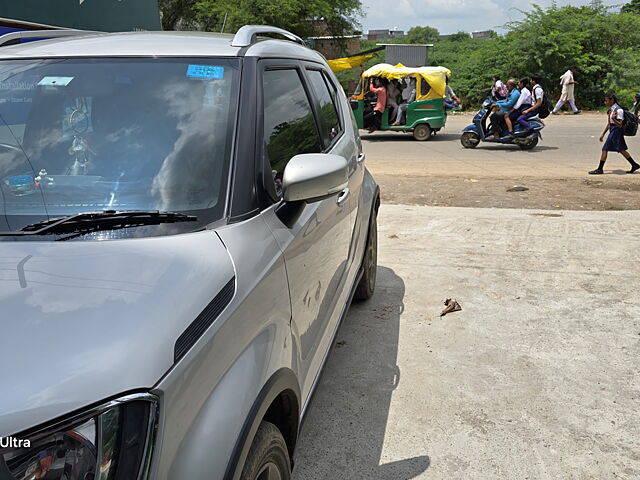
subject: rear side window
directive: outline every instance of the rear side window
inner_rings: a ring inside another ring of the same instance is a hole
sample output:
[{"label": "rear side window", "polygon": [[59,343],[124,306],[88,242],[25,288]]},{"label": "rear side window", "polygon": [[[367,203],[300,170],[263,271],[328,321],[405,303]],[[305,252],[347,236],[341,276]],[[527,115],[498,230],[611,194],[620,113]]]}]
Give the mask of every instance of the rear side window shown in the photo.
[{"label": "rear side window", "polygon": [[338,136],[341,130],[338,113],[336,107],[336,93],[322,72],[317,70],[308,70],[308,75],[315,95],[318,100],[320,109],[319,115],[320,115],[321,136],[325,146],[329,146],[332,142],[334,138]]},{"label": "rear side window", "polygon": [[422,96],[426,95],[430,92],[431,88],[430,84],[423,78],[420,78],[420,92]]},{"label": "rear side window", "polygon": [[281,195],[281,182],[284,169],[292,157],[298,154],[322,152],[314,117],[309,100],[302,84],[298,71],[294,69],[266,70],[263,75],[264,131],[264,144],[276,186],[277,193]]}]

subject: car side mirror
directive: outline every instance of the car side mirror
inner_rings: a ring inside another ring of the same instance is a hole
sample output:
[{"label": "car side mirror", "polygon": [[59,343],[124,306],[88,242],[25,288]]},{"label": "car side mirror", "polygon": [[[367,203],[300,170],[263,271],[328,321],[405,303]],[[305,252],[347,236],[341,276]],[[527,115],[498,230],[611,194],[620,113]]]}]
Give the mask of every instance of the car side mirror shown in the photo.
[{"label": "car side mirror", "polygon": [[348,184],[348,162],[344,157],[336,155],[319,153],[303,154],[294,156],[288,163],[285,168],[282,182],[283,198],[285,202],[305,201],[308,203],[319,200],[338,193],[345,189]]}]

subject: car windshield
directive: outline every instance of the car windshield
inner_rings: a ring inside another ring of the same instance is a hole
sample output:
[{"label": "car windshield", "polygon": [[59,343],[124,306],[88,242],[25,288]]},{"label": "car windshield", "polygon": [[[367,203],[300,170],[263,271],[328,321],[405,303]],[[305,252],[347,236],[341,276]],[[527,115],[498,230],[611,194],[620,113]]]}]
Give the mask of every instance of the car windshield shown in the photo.
[{"label": "car windshield", "polygon": [[199,225],[220,219],[223,215],[235,117],[240,63],[238,59],[105,58],[101,59],[64,59],[0,61],[0,231],[15,231],[31,223],[76,213],[109,210],[155,210],[197,214]]}]

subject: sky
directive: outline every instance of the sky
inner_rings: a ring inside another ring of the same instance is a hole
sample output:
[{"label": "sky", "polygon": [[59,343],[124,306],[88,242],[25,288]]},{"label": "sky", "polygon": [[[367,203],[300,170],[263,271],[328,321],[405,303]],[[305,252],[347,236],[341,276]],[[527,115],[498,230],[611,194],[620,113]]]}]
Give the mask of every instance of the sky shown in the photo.
[{"label": "sky", "polygon": [[[441,34],[455,33],[462,30],[467,32],[487,30],[491,29],[501,31],[500,26],[512,20],[518,20],[522,18],[522,14],[514,9],[529,10],[532,3],[545,7],[550,6],[553,0],[537,0],[533,2],[526,0],[362,0],[363,5],[366,15],[361,21],[364,33],[371,29],[396,29],[405,31],[414,26],[431,26],[437,28]],[[579,6],[589,4],[590,0],[556,0],[558,6],[569,5]],[[618,5],[626,3],[626,0],[603,0],[605,5]]]}]

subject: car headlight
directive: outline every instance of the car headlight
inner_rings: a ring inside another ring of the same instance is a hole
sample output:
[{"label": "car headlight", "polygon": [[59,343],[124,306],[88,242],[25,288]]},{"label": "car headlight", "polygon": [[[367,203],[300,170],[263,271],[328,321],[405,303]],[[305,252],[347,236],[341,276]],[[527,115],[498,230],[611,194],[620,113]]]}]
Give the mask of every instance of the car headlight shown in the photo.
[{"label": "car headlight", "polygon": [[2,439],[0,451],[0,480],[138,480],[146,478],[149,470],[158,417],[158,398],[149,394],[133,394],[112,401],[86,412],[36,431]]}]

